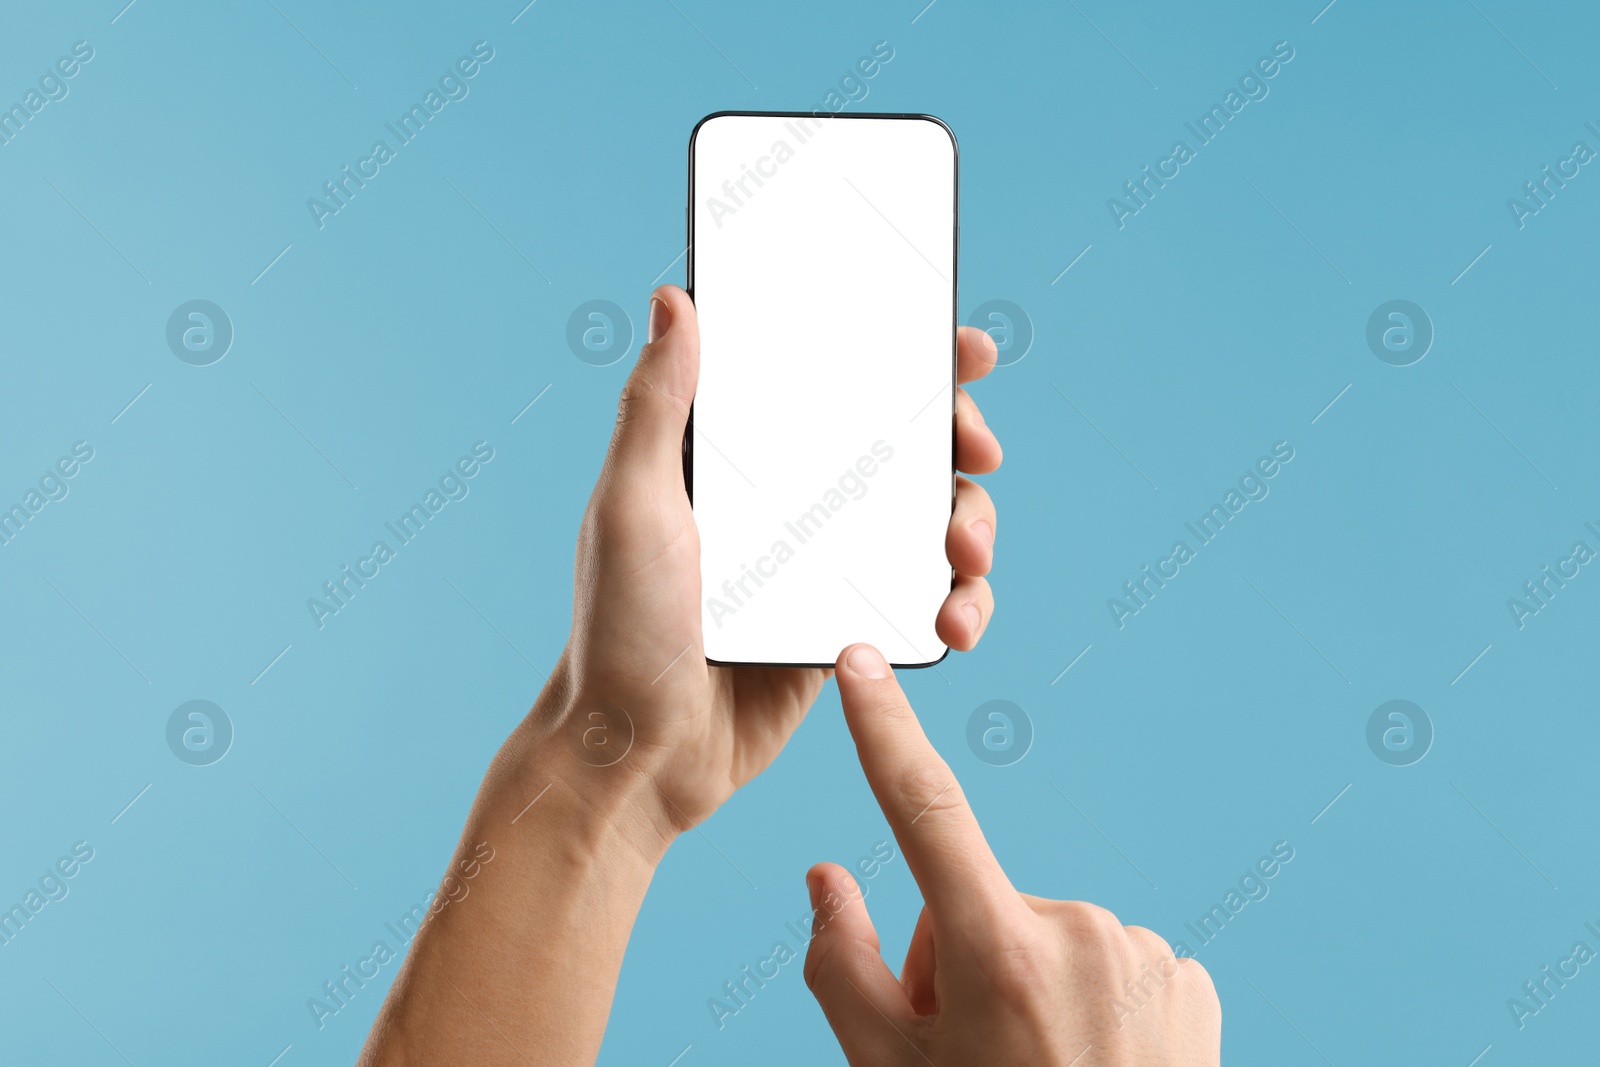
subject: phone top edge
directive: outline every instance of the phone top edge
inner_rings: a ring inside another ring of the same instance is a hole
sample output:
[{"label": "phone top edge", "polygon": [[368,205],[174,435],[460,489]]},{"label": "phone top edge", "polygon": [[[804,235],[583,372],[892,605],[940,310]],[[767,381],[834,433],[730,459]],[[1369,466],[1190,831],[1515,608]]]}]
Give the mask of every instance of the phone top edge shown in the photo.
[{"label": "phone top edge", "polygon": [[959,160],[959,142],[951,126],[938,116],[926,113],[900,112],[836,112],[819,115],[815,112],[791,111],[720,110],[705,115],[694,124],[689,140],[689,148],[692,155],[696,139],[702,126],[714,119],[728,117],[778,118],[877,119],[914,120],[931,122],[943,129],[951,141],[953,150]]}]

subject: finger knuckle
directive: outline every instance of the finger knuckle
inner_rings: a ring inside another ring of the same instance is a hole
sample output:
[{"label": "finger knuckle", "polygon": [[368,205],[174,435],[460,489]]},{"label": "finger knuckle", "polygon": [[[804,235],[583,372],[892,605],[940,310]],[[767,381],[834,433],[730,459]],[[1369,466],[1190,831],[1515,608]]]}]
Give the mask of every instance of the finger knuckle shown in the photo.
[{"label": "finger knuckle", "polygon": [[872,715],[880,723],[898,734],[913,735],[920,730],[920,723],[913,708],[896,685],[877,683],[878,687],[871,698]]},{"label": "finger knuckle", "polygon": [[1154,931],[1142,926],[1130,925],[1125,928],[1126,935],[1147,959],[1167,959],[1173,956],[1172,948],[1166,940]]},{"label": "finger knuckle", "polygon": [[812,941],[803,964],[802,974],[807,987],[816,995],[824,970],[828,967],[832,956],[836,950],[837,939],[815,936]]},{"label": "finger knuckle", "polygon": [[617,407],[616,425],[620,428],[638,417],[642,405],[647,402],[648,386],[641,381],[639,375],[633,374],[626,379],[620,392]]},{"label": "finger knuckle", "polygon": [[1059,913],[1059,921],[1074,949],[1081,954],[1088,953],[1099,957],[1110,958],[1120,953],[1127,940],[1127,933],[1118,918],[1106,908],[1091,903],[1074,901],[1066,903]]},{"label": "finger knuckle", "polygon": [[903,811],[910,811],[913,821],[937,820],[947,813],[965,808],[965,798],[948,767],[943,761],[934,757],[927,761],[913,762],[897,770],[894,789]]},{"label": "finger knuckle", "polygon": [[997,995],[1015,1004],[1024,1003],[1041,992],[1055,987],[1064,968],[1063,955],[1057,943],[1048,938],[1032,938],[1025,941],[1016,940],[998,945],[986,959],[984,967],[988,984]]},{"label": "finger knuckle", "polygon": [[818,937],[813,939],[811,950],[807,953],[802,972],[807,986],[814,996],[820,996],[829,976],[835,974],[863,974],[873,962],[882,964],[876,948],[862,941],[844,937]]},{"label": "finger knuckle", "polygon": [[1191,957],[1178,957],[1178,979],[1193,989],[1203,1002],[1213,1005],[1220,1004],[1214,982],[1206,968],[1197,960]]}]

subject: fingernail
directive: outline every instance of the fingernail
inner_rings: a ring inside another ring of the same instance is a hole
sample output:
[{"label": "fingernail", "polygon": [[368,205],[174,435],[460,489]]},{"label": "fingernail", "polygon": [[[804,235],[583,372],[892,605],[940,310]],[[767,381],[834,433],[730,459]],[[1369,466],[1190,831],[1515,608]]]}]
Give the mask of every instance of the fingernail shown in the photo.
[{"label": "fingernail", "polygon": [[985,545],[992,547],[994,542],[994,531],[991,525],[985,520],[980,520],[972,524],[971,528],[974,533],[978,535]]},{"label": "fingernail", "polygon": [[976,605],[969,603],[962,607],[962,614],[974,635],[979,631],[981,624],[981,613]]},{"label": "fingernail", "polygon": [[876,680],[888,677],[890,668],[883,656],[874,648],[868,645],[859,645],[852,650],[847,660],[848,665],[853,672],[865,678]]},{"label": "fingernail", "polygon": [[806,876],[806,881],[809,897],[814,908],[817,906],[821,893],[821,879],[818,877],[808,872]]},{"label": "fingernail", "polygon": [[658,298],[651,298],[648,320],[648,342],[654,342],[666,333],[671,324],[671,312],[666,303]]}]

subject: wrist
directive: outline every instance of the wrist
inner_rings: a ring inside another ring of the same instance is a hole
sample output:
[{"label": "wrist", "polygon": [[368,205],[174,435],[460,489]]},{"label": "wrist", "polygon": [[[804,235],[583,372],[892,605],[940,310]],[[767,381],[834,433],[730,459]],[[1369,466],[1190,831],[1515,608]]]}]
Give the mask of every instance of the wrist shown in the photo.
[{"label": "wrist", "polygon": [[[375,1027],[362,1064],[457,1062],[464,1054],[475,1062],[519,1062],[506,1030],[554,1063],[594,1063],[628,938],[657,866],[675,834],[655,814],[661,806],[647,776],[622,765],[605,765],[612,756],[594,733],[585,749],[582,731],[595,727],[584,702],[571,699],[564,658],[527,716],[497,752],[475,800],[459,845]],[[496,1018],[494,1038],[486,1038],[480,1023]],[[513,1051],[512,1057],[498,1058],[500,1044]]]},{"label": "wrist", "polygon": [[557,822],[572,833],[572,840],[613,852],[620,846],[653,870],[680,831],[667,809],[642,749],[635,749],[635,726],[624,708],[596,698],[572,683],[566,655],[562,656],[527,717],[502,746],[490,775],[503,797],[496,807],[513,809],[511,817],[518,826],[539,814],[541,823]]}]

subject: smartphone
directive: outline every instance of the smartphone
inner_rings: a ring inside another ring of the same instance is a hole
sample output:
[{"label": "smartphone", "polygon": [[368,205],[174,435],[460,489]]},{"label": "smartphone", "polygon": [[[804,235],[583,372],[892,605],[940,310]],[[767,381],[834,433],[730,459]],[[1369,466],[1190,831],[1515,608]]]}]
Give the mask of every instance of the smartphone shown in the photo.
[{"label": "smartphone", "polygon": [[689,139],[688,277],[701,328],[700,375],[684,446],[685,473],[700,538],[703,636],[708,662],[733,666],[831,666],[847,644],[869,641],[899,668],[931,667],[949,652],[935,633],[935,617],[954,580],[944,544],[953,504],[959,153],[947,125],[926,115],[719,112],[700,120]]}]

